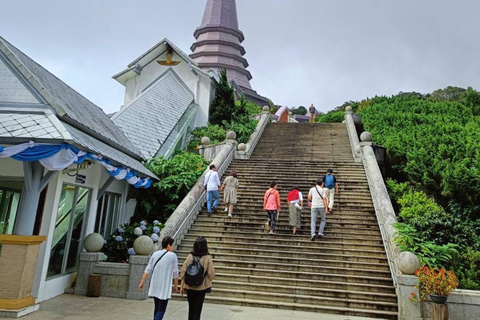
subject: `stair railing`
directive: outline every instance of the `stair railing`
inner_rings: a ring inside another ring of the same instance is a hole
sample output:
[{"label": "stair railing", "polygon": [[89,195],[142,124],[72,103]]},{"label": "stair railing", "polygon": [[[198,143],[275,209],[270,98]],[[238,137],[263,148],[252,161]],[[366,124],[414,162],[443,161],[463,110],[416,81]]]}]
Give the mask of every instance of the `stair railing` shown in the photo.
[{"label": "stair railing", "polygon": [[[250,158],[264,131],[269,122],[271,116],[268,110],[268,107],[264,107],[261,115],[260,120],[255,130],[250,137],[247,143],[246,142],[245,150],[240,150],[236,152],[235,157],[237,159],[248,159]],[[239,149],[243,149],[242,148],[239,144]]]},{"label": "stair railing", "polygon": [[361,162],[361,153],[360,144],[358,136],[353,118],[353,112],[351,107],[347,105],[345,113],[345,119],[350,143],[353,157],[356,162]]},{"label": "stair railing", "polygon": [[347,107],[345,114],[347,128],[353,155],[355,161],[362,161],[363,163],[374,207],[387,257],[388,262],[392,278],[395,286],[397,285],[397,276],[399,272],[397,264],[397,259],[399,254],[399,250],[397,246],[393,241],[396,232],[393,226],[397,221],[395,212],[389,196],[379,167],[372,146],[371,134],[367,132],[363,132],[359,138],[363,141],[359,142],[358,135],[353,120],[351,107]]},{"label": "stair railing", "polygon": [[[182,201],[167,221],[160,235],[160,240],[167,236],[171,236],[175,239],[176,245],[179,245],[195,220],[201,210],[205,201],[206,192],[204,188],[204,178],[209,169],[207,169],[202,175],[187,195]],[[223,148],[222,149],[211,163],[216,165],[219,177],[223,176],[226,170],[234,158],[236,146],[236,140],[226,140]]]}]

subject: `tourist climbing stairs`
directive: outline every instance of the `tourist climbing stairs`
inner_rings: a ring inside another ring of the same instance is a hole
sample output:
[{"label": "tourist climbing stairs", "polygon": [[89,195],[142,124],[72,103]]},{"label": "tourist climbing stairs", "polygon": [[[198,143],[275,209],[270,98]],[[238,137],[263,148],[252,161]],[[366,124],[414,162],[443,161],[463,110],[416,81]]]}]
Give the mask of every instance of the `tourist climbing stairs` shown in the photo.
[{"label": "tourist climbing stairs", "polygon": [[[217,274],[212,291],[206,298],[209,303],[231,304],[338,314],[388,319],[397,319],[397,300],[379,228],[362,164],[353,161],[345,124],[312,124],[272,123],[267,126],[250,160],[233,160],[222,179],[233,169],[237,172],[240,185],[238,193],[239,203],[235,206],[233,218],[227,218],[222,201],[218,211],[208,218],[205,208],[200,214],[181,244],[176,250],[181,265],[190,251],[196,238],[202,236],[207,238]],[[292,186],[298,186],[305,198],[316,179],[322,177],[329,168],[333,169],[340,185],[340,192],[335,198],[334,214],[328,216],[324,237],[310,241],[310,211],[305,202],[300,229],[294,236],[289,223],[286,197]],[[278,182],[282,203],[276,234],[265,233],[266,214],[263,210],[263,197],[272,179]]]}]

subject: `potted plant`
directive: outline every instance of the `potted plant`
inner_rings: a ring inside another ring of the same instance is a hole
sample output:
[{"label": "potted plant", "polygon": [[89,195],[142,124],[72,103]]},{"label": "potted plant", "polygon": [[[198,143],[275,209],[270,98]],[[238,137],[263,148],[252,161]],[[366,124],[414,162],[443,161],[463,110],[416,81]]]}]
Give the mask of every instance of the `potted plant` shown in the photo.
[{"label": "potted plant", "polygon": [[419,296],[412,292],[410,299],[412,301],[422,302],[428,294],[433,303],[445,304],[449,294],[458,287],[458,279],[452,271],[448,271],[443,268],[430,268],[426,266],[414,272],[418,279],[419,284],[415,287],[419,290]]}]

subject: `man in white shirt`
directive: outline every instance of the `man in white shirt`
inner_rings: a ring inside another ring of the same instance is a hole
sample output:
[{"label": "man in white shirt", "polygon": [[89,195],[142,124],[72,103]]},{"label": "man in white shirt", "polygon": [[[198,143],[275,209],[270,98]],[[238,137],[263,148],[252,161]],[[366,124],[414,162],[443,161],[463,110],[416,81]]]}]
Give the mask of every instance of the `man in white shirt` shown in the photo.
[{"label": "man in white shirt", "polygon": [[148,294],[149,296],[154,298],[154,316],[153,320],[162,320],[166,311],[168,299],[171,299],[172,287],[172,277],[174,281],[173,292],[178,293],[178,279],[179,275],[178,266],[178,260],[177,255],[173,252],[174,248],[174,239],[168,235],[162,241],[162,250],[154,252],[143,274],[139,287],[139,291],[143,290],[144,283],[149,274],[153,272],[150,282],[150,286]]},{"label": "man in white shirt", "polygon": [[319,229],[318,236],[322,237],[324,236],[323,232],[325,227],[326,221],[326,216],[328,212],[328,206],[326,197],[326,193],[325,189],[321,188],[322,180],[318,178],[314,187],[310,189],[308,196],[308,200],[311,201],[311,240],[314,241],[316,236],[315,232],[316,228],[316,221],[319,214],[321,218],[321,221]]},{"label": "man in white shirt", "polygon": [[[205,189],[207,192],[207,204],[208,216],[212,216],[211,215],[212,210],[217,213],[217,206],[219,202],[219,193],[222,189],[216,166],[213,163],[210,167],[210,171],[206,174],[204,184]],[[215,199],[212,208],[212,198]]]}]

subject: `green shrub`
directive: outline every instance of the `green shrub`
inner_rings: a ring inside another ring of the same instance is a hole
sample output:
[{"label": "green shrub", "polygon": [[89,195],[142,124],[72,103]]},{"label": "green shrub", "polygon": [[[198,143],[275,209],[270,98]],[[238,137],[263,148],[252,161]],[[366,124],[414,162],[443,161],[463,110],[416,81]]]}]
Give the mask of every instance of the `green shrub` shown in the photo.
[{"label": "green shrub", "polygon": [[159,181],[153,184],[153,187],[141,191],[144,191],[138,194],[137,201],[137,205],[133,221],[151,220],[158,220],[164,223],[197,181],[207,167],[207,162],[202,156],[195,154],[181,151],[168,160],[163,157],[157,157],[152,159],[145,164],[147,168],[159,177]]},{"label": "green shrub", "polygon": [[426,241],[418,236],[417,230],[413,227],[409,225],[401,223],[397,223],[393,226],[397,231],[394,241],[399,247],[400,251],[408,251],[416,254],[419,259],[422,266],[435,267],[442,267],[448,269],[450,269],[454,255],[458,253],[457,249],[459,246],[455,244],[438,245],[431,241]]},{"label": "green shrub", "polygon": [[336,111],[325,113],[327,114],[320,115],[316,117],[315,122],[321,123],[330,122],[343,122],[345,113],[343,110],[339,110],[341,111]]}]

